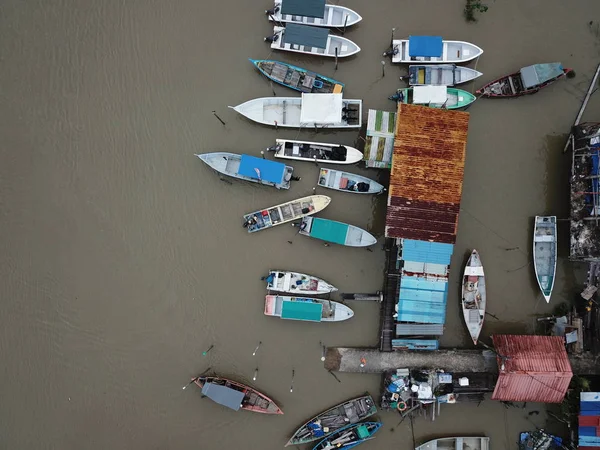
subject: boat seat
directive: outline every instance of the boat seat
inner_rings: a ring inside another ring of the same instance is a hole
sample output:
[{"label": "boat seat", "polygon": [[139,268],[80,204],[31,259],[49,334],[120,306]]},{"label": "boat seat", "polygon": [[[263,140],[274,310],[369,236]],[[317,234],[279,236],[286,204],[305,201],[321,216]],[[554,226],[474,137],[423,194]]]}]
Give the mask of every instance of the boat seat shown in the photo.
[{"label": "boat seat", "polygon": [[346,188],[348,184],[348,179],[346,177],[342,177],[340,180],[340,184],[339,185],[340,189],[346,189]]}]

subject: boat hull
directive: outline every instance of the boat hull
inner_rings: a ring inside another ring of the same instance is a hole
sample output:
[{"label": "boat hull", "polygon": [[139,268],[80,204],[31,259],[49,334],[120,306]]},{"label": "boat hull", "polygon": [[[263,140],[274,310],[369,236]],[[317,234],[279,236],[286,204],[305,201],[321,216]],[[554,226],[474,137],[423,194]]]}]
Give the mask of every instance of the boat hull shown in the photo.
[{"label": "boat hull", "polygon": [[520,89],[514,84],[518,84],[521,76],[520,71],[512,74],[501,77],[487,84],[475,92],[478,95],[488,98],[512,98],[535,94],[540,90],[552,84],[572,71],[572,69],[563,69],[563,73],[560,75],[539,85],[529,89]]},{"label": "boat hull", "polygon": [[379,194],[384,190],[384,186],[375,181],[363,176],[337,170],[322,168],[319,173],[318,182],[319,186],[343,192],[359,194]]},{"label": "boat hull", "polygon": [[309,93],[341,93],[344,87],[343,83],[330,78],[287,63],[270,60],[254,60],[250,59],[254,66],[266,77],[276,83],[286,87],[300,92]]},{"label": "boat hull", "polygon": [[[271,270],[267,279],[267,290],[270,290],[284,293],[308,295],[322,295],[337,291],[337,288],[324,280],[307,274],[287,271]],[[271,275],[273,280],[268,280]]]},{"label": "boat hull", "polygon": [[341,145],[335,144],[307,141],[276,139],[275,151],[274,156],[278,158],[301,161],[325,163],[345,165],[354,164],[360,162],[364,157],[363,153],[355,148],[343,145],[346,150],[345,159],[341,160],[331,158],[335,148]]},{"label": "boat hull", "polygon": [[484,322],[486,305],[486,295],[485,276],[481,260],[477,251],[474,249],[465,267],[463,276],[462,293],[462,307],[465,323],[474,344],[476,345]]},{"label": "boat hull", "polygon": [[464,63],[480,57],[483,52],[481,48],[473,44],[462,41],[454,41],[446,40],[442,41],[442,55],[439,57],[410,57],[409,50],[409,39],[403,39],[401,40],[393,40],[392,47],[393,52],[392,59],[392,63],[425,64]]},{"label": "boat hull", "polygon": [[310,55],[337,58],[342,58],[351,56],[357,54],[361,49],[356,43],[344,37],[329,34],[326,41],[325,48],[311,47],[286,43],[285,38],[285,28],[276,26],[275,25],[273,35],[278,37],[271,42],[271,50],[285,51]]},{"label": "boat hull", "polygon": [[302,221],[299,233],[312,238],[322,240],[328,243],[334,243],[340,245],[352,247],[367,247],[376,244],[377,239],[365,230],[355,226],[327,219],[305,217]]},{"label": "boat hull", "polygon": [[303,16],[298,16],[286,14],[281,14],[280,4],[275,3],[276,10],[274,14],[268,16],[269,20],[279,23],[294,23],[320,27],[341,28],[353,26],[362,20],[361,16],[351,9],[338,5],[325,4],[325,13],[323,18],[314,18]]},{"label": "boat hull", "polygon": [[431,450],[459,448],[473,450],[489,450],[490,446],[489,444],[490,438],[486,437],[449,437],[445,438],[435,439],[427,442],[415,448],[415,450]]},{"label": "boat hull", "polygon": [[433,108],[442,108],[450,110],[465,108],[474,102],[476,98],[474,95],[464,90],[452,87],[447,87],[447,99],[445,103],[413,103],[413,88],[408,88],[398,89],[396,93],[388,98],[399,103],[410,104],[419,104]]},{"label": "boat hull", "polygon": [[434,85],[441,86],[454,86],[460,84],[466,83],[475,79],[482,75],[482,73],[468,67],[458,66],[455,64],[431,64],[427,65],[409,65],[409,85],[414,86]]},{"label": "boat hull", "polygon": [[557,243],[556,216],[536,216],[534,228],[533,251],[534,269],[538,285],[546,301],[549,302],[554,285],[557,260]]},{"label": "boat hull", "polygon": [[[351,319],[354,314],[352,309],[341,303],[325,299],[305,297],[281,296],[275,295],[267,295],[265,298],[265,304],[264,315],[278,317],[283,319],[292,320],[316,322],[339,322]],[[298,313],[286,315],[286,306],[291,304],[312,305],[320,305],[321,309],[320,317],[318,318],[311,314],[304,316]]]},{"label": "boat hull", "polygon": [[336,448],[343,448],[344,450],[353,448],[367,440],[371,439],[375,433],[379,430],[382,425],[380,422],[363,422],[355,424],[349,425],[340,429],[334,433],[325,438],[313,447],[313,450],[328,450]]}]

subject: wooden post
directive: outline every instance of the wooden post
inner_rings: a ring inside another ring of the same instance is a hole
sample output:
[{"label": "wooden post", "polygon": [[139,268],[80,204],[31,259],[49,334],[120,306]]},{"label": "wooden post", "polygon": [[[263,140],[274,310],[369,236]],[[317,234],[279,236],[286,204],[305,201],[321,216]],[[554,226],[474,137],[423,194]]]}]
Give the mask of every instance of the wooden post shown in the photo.
[{"label": "wooden post", "polygon": [[213,110],[212,112],[215,117],[223,124],[221,125],[225,125],[225,122],[215,113],[217,112]]},{"label": "wooden post", "polygon": [[338,47],[335,47],[335,69],[337,72],[338,66]]},{"label": "wooden post", "polygon": [[385,63],[386,65],[385,61],[382,60],[381,62],[382,68],[382,78],[385,77]]},{"label": "wooden post", "polygon": [[342,30],[342,35],[346,34],[345,33],[348,19],[348,15],[346,15],[344,23],[343,32]]}]

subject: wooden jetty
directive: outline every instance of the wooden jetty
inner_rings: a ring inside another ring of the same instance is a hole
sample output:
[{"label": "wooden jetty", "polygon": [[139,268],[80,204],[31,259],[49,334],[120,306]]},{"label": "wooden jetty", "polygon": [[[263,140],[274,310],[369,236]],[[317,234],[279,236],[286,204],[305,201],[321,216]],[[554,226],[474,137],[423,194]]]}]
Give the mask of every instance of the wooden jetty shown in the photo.
[{"label": "wooden jetty", "polygon": [[397,261],[398,248],[395,243],[395,239],[387,239],[385,249],[387,253],[387,266],[385,284],[381,306],[380,337],[380,351],[385,352],[390,352],[393,350],[392,341],[394,339],[396,326],[395,321],[394,314],[399,292],[401,269]]}]

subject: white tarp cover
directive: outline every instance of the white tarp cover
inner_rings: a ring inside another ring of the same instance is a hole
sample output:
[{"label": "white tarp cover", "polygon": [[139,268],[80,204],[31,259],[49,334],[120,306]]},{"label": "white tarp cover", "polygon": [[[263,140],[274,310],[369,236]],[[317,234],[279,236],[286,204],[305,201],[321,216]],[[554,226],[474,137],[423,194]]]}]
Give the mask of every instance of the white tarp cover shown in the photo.
[{"label": "white tarp cover", "polygon": [[326,124],[341,123],[342,119],[342,94],[312,94],[302,93],[302,102],[300,122],[303,124],[309,123]]},{"label": "white tarp cover", "polygon": [[430,103],[435,104],[442,104],[446,102],[447,98],[447,86],[415,86],[413,89],[413,104],[426,104]]}]

